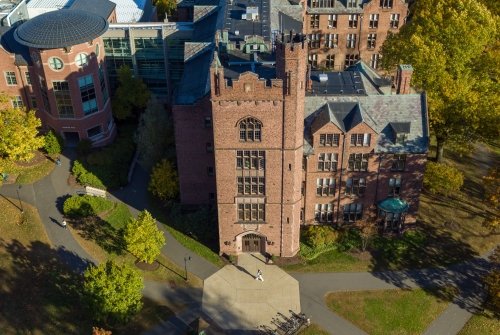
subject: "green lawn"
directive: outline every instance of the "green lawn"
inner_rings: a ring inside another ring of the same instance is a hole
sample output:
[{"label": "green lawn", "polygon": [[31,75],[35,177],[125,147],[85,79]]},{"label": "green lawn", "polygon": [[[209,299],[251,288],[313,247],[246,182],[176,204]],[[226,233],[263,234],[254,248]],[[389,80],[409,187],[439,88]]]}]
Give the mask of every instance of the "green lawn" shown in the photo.
[{"label": "green lawn", "polygon": [[281,266],[287,271],[294,272],[335,272],[358,271],[366,271],[370,265],[370,261],[363,261],[346,253],[335,250],[331,250],[321,254],[317,257],[311,260],[305,260],[298,264],[288,265]]},{"label": "green lawn", "polygon": [[488,317],[481,315],[473,315],[469,321],[465,325],[458,335],[495,335],[500,334],[500,320],[494,317]]},{"label": "green lawn", "polygon": [[331,293],[327,295],[326,300],[327,306],[333,311],[351,322],[355,325],[371,335],[414,335],[421,334],[430,324],[434,319],[446,309],[448,303],[439,300],[432,294],[420,289],[410,290],[412,291],[400,290],[367,291],[353,292],[343,292]]}]

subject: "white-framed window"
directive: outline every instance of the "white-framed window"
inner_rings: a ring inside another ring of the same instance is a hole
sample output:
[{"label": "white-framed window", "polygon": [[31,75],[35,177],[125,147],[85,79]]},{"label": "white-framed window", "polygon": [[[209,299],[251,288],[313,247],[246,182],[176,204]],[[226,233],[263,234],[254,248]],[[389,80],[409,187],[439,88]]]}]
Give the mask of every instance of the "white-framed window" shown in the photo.
[{"label": "white-framed window", "polygon": [[366,188],[366,179],[364,178],[348,178],[346,181],[345,190],[345,194],[348,195],[353,195],[360,196],[364,195]]},{"label": "white-framed window", "polygon": [[8,86],[12,86],[17,85],[17,78],[15,72],[11,71],[7,71],[6,73],[5,71],[5,76],[6,82]]},{"label": "white-framed window", "polygon": [[332,48],[337,47],[338,43],[338,34],[333,34],[333,33],[331,34],[325,34],[325,47],[330,48]]},{"label": "white-framed window", "polygon": [[335,67],[335,55],[331,54],[326,56],[326,62],[325,64],[327,68],[334,69]]},{"label": "white-framed window", "polygon": [[378,28],[379,14],[370,14],[369,19],[369,28],[374,29],[374,28]]},{"label": "white-framed window", "polygon": [[83,53],[79,53],[75,58],[75,62],[77,66],[82,67],[86,66],[88,64],[89,58],[87,54]]},{"label": "white-framed window", "polygon": [[23,101],[21,96],[14,96],[12,100],[11,101],[14,108],[23,108],[24,106]]},{"label": "white-framed window", "polygon": [[335,179],[333,178],[318,178],[317,181],[317,193],[316,191],[317,196],[333,196],[335,193]]},{"label": "white-framed window", "polygon": [[359,59],[359,55],[357,54],[346,54],[345,59],[345,68],[349,67],[350,66],[355,64]]},{"label": "white-framed window", "polygon": [[367,133],[362,134],[362,133],[358,134],[351,134],[351,141],[350,145],[353,146],[370,146],[371,134]]},{"label": "white-framed window", "polygon": [[356,14],[352,14],[348,15],[348,27],[351,28],[357,28],[358,20],[358,15]]},{"label": "white-framed window", "polygon": [[367,39],[367,47],[368,49],[372,49],[376,47],[376,44],[377,34],[373,33],[369,33]]},{"label": "white-framed window", "polygon": [[329,203],[325,204],[316,204],[315,207],[315,220],[316,222],[325,223],[332,223],[333,221],[333,212],[334,212],[333,208],[333,204]]},{"label": "white-framed window", "polygon": [[316,54],[309,54],[308,57],[308,62],[313,68],[317,68],[318,64],[318,55]]},{"label": "white-framed window", "polygon": [[357,221],[362,219],[363,204],[359,203],[350,203],[352,204],[348,204],[343,207],[343,216],[344,222],[349,223],[353,223]]},{"label": "white-framed window", "polygon": [[100,45],[98,44],[96,44],[95,49],[95,53],[96,57],[98,57],[100,53]]},{"label": "white-framed window", "polygon": [[389,196],[398,197],[400,196],[401,192],[401,185],[402,183],[401,178],[390,178],[389,181]]},{"label": "white-framed window", "polygon": [[391,14],[390,19],[390,28],[392,28],[394,29],[399,27],[399,24],[400,14]]},{"label": "white-framed window", "polygon": [[320,134],[319,145],[322,146],[339,146],[339,144],[340,134]]},{"label": "white-framed window", "polygon": [[347,34],[347,42],[346,47],[349,48],[355,48],[356,46],[356,44],[357,34]]},{"label": "white-framed window", "polygon": [[370,65],[373,69],[377,69],[378,67],[379,58],[380,58],[379,54],[372,54],[371,57],[370,61]]},{"label": "white-framed window", "polygon": [[50,59],[49,57],[49,67],[53,70],[57,71],[61,70],[64,66],[64,65],[63,61],[59,58],[55,57],[51,57]]},{"label": "white-framed window", "polygon": [[328,28],[333,29],[333,28],[337,28],[337,18],[338,20],[337,14],[331,14],[329,15],[328,16]]},{"label": "white-framed window", "polygon": [[357,1],[359,0],[347,0],[347,8],[353,8],[357,6]]},{"label": "white-framed window", "polygon": [[405,154],[394,154],[392,162],[391,169],[393,171],[404,171],[405,169],[407,155]]},{"label": "white-framed window", "polygon": [[385,8],[392,8],[393,6],[393,0],[380,0],[380,7]]},{"label": "white-framed window", "polygon": [[25,73],[26,82],[28,85],[32,85],[30,74],[27,70]]},{"label": "white-framed window", "polygon": [[312,15],[310,15],[310,28],[319,28],[319,25],[320,15],[314,14]]},{"label": "white-framed window", "polygon": [[360,153],[356,154],[351,154],[349,155],[348,164],[348,171],[356,171],[367,172],[368,168],[369,154],[363,154]]},{"label": "white-framed window", "polygon": [[319,33],[315,33],[313,34],[309,34],[308,39],[309,37],[309,45],[311,49],[319,48],[320,46],[320,39],[321,37]]},{"label": "white-framed window", "polygon": [[336,153],[319,153],[318,156],[318,163],[317,170],[320,171],[337,171],[338,159],[338,154]]}]

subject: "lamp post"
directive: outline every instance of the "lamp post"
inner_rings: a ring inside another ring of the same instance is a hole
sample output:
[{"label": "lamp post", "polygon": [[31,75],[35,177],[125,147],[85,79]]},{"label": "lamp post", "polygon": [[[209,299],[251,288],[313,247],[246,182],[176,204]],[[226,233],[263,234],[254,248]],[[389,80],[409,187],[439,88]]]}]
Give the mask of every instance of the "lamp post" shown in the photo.
[{"label": "lamp post", "polygon": [[187,262],[191,260],[191,256],[186,256],[184,257],[185,269],[185,281],[188,281],[188,275],[187,266]]},{"label": "lamp post", "polygon": [[17,189],[16,187],[16,190],[18,198],[20,204],[21,214],[24,214],[24,211],[22,203],[20,197],[19,190],[20,190],[22,186],[20,184]]}]

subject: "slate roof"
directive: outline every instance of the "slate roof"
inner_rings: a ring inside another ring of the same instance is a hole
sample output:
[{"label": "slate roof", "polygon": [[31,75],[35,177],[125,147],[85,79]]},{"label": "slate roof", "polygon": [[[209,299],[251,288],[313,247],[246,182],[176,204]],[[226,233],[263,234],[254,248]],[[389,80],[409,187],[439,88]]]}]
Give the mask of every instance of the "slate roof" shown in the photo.
[{"label": "slate roof", "polygon": [[[427,153],[429,136],[425,93],[421,94],[394,95],[337,96],[306,96],[305,101],[305,137],[304,150],[307,155],[312,153],[310,128],[315,119],[320,115],[325,112],[325,106],[346,106],[345,110],[350,106],[358,104],[364,121],[374,129],[379,134],[375,152],[380,153]],[[394,131],[392,125],[410,123],[408,135],[404,145],[394,143]],[[337,114],[341,117],[345,112],[341,111]],[[337,116],[333,122],[340,123]],[[357,115],[351,122],[356,121]]]},{"label": "slate roof", "polygon": [[70,9],[75,9],[84,10],[103,17],[106,19],[108,18],[116,7],[116,3],[106,0],[75,0],[75,2],[71,5]]},{"label": "slate roof", "polygon": [[271,24],[271,31],[288,31],[292,30],[297,33],[301,33],[303,28],[302,23],[302,6],[299,4],[293,4],[286,0],[270,0],[271,12],[270,16]]},{"label": "slate roof", "polygon": [[73,9],[60,9],[60,10],[48,12],[31,19],[17,27],[14,33],[14,37],[18,43],[30,47],[45,49],[61,48],[87,42],[101,35],[107,31],[108,27],[108,21],[102,17],[86,11]]},{"label": "slate roof", "polygon": [[21,66],[32,65],[32,61],[29,52],[29,48],[25,46],[18,43],[14,38],[14,32],[16,28],[14,27],[0,26],[0,43],[1,47],[7,51],[15,56],[15,65]]}]

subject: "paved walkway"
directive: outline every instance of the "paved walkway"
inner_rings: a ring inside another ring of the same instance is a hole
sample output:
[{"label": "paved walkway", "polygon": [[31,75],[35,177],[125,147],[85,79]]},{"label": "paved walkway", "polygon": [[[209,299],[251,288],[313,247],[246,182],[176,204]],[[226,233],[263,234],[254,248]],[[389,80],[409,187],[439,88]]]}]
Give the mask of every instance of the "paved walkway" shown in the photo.
[{"label": "paved walkway", "polygon": [[[432,323],[425,334],[430,335],[448,335],[456,334],[468,320],[473,312],[477,312],[484,297],[481,280],[491,266],[484,256],[446,269],[430,269],[407,271],[371,273],[295,273],[291,275],[300,282],[300,303],[303,311],[311,317],[313,322],[318,324],[326,330],[335,335],[347,335],[366,334],[349,322],[328,310],[324,302],[324,297],[328,292],[358,290],[391,289],[401,288],[443,286],[455,285],[460,288],[460,293],[446,311]],[[63,229],[60,225],[62,218],[61,210],[64,197],[73,194],[75,190],[68,186],[67,181],[70,170],[70,160],[73,156],[71,152],[66,152],[61,158],[62,166],[56,166],[52,174],[32,185],[24,185],[19,190],[17,185],[4,185],[0,187],[0,194],[17,199],[17,189],[22,200],[37,207],[50,240],[59,253],[63,261],[77,271],[83,271],[88,264],[95,262],[75,240],[69,230]],[[196,319],[201,310],[201,289],[173,289],[157,282],[145,281],[144,295],[155,300],[181,302],[189,308],[184,312],[162,323],[147,334],[181,334],[186,330],[186,325]],[[181,245],[159,224],[160,229],[165,232],[167,243],[161,252],[179,266],[184,268],[184,258],[190,256],[192,260],[188,263],[189,271],[202,279],[206,279],[216,272],[218,268]],[[132,183],[122,189],[111,193],[114,198],[127,204],[134,214],[143,209],[149,209],[147,190],[148,174],[138,166],[133,177]]]},{"label": "paved walkway", "polygon": [[[204,313],[217,323],[222,328],[228,330],[254,330],[261,325],[271,326],[272,317],[276,317],[278,312],[289,316],[289,310],[300,313],[299,282],[276,265],[266,264],[264,257],[259,254],[243,254],[238,257],[238,265],[227,265],[205,280],[204,284],[202,308]],[[263,282],[255,279],[258,269],[262,271]]]}]

